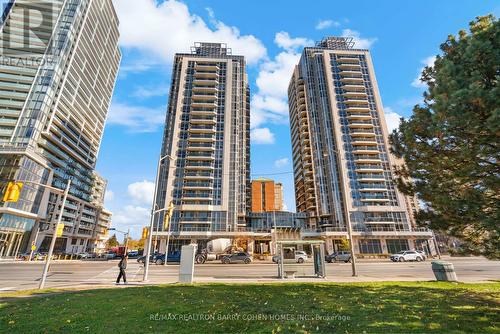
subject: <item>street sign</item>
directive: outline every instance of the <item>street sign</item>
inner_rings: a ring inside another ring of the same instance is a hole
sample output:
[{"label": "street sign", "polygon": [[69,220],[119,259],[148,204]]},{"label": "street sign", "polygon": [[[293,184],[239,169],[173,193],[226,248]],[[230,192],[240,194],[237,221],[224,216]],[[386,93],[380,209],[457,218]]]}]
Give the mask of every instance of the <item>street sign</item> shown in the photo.
[{"label": "street sign", "polygon": [[36,245],[32,245],[31,248],[32,251],[35,251],[36,249]]},{"label": "street sign", "polygon": [[59,223],[57,226],[57,237],[61,237],[63,233],[64,227],[65,225],[63,223]]}]

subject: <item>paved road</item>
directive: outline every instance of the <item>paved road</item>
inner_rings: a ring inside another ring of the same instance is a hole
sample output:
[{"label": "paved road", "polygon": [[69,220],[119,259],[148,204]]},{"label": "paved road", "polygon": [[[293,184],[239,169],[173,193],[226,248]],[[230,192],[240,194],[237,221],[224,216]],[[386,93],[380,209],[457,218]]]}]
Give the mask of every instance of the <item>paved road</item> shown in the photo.
[{"label": "paved road", "polygon": [[[327,281],[344,282],[361,281],[401,281],[434,280],[430,262],[394,263],[387,261],[358,261],[358,277],[351,277],[351,265],[343,263],[327,264]],[[53,262],[45,287],[89,287],[108,286],[112,285],[118,273],[117,261],[101,262],[79,261],[67,262]],[[257,262],[248,265],[242,264],[232,264],[224,265],[218,262],[213,262],[195,266],[195,280],[199,282],[260,282],[275,281],[277,274],[277,264]],[[38,287],[39,278],[43,268],[43,263],[11,262],[0,262],[0,292],[17,290],[34,289]],[[465,282],[476,282],[496,280],[500,280],[500,261],[489,261],[483,258],[452,258],[457,274],[459,280]],[[151,264],[148,284],[173,283],[177,281],[179,265],[158,266]],[[127,271],[129,285],[138,285],[142,284],[143,267],[131,259]],[[297,270],[297,276],[312,274],[312,262],[300,265],[287,265]],[[295,281],[324,281],[319,279],[299,278]]]}]

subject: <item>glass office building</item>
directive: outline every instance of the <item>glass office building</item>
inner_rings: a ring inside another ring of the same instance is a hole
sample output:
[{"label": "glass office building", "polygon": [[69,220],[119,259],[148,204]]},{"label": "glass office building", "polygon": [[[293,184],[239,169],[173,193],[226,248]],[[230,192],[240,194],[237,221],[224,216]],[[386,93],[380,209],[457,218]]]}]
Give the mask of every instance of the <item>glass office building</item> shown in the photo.
[{"label": "glass office building", "polygon": [[[118,46],[118,20],[111,0],[37,0],[33,1],[8,1],[3,11],[0,28],[0,184],[3,194],[7,180],[25,181],[19,202],[13,203],[0,203],[0,256],[12,256],[26,249],[32,230],[40,228],[40,234],[36,242],[40,251],[47,246],[57,213],[62,209],[65,226],[63,238],[58,238],[56,251],[79,251],[92,250],[96,239],[94,232],[99,220],[98,216],[103,204],[99,192],[105,192],[105,182],[94,171],[121,56]],[[64,189],[68,180],[72,181],[68,202],[65,208],[60,208],[60,195],[37,185],[38,183]]]},{"label": "glass office building", "polygon": [[[189,238],[192,232],[198,236],[214,231],[235,231],[240,227],[245,225],[245,218],[250,202],[250,96],[244,56],[231,55],[231,50],[225,44],[215,43],[196,43],[192,48],[190,53],[179,53],[175,55],[163,143],[161,154],[161,161],[155,197],[155,209],[160,209],[172,202],[175,208],[170,227],[172,232],[184,232],[185,237]],[[165,247],[166,233],[162,232],[163,228],[163,211],[155,216],[155,229],[160,230],[161,246]]]},{"label": "glass office building", "polygon": [[415,207],[413,200],[399,192],[394,181],[394,166],[399,163],[389,152],[388,132],[371,56],[368,50],[354,48],[351,37],[327,37],[315,46],[304,48],[301,58],[292,75],[288,92],[297,212],[309,212],[308,226],[312,229],[339,232],[334,238],[341,237],[348,225],[352,225],[356,251],[374,253],[388,253],[386,240],[394,238],[403,239],[409,242],[389,242],[391,251],[397,248],[415,248],[414,241],[417,237],[429,238],[433,235],[428,231],[417,231],[413,217]]}]

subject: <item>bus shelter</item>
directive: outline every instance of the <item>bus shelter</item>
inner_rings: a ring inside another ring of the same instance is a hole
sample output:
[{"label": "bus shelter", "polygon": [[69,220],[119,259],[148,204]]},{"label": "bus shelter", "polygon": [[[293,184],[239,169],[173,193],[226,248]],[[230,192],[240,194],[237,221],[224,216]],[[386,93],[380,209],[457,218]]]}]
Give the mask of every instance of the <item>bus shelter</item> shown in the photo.
[{"label": "bus shelter", "polygon": [[[322,240],[282,240],[276,241],[277,249],[278,278],[313,277],[326,278],[325,253],[325,242]],[[307,248],[307,252],[303,250]]]}]

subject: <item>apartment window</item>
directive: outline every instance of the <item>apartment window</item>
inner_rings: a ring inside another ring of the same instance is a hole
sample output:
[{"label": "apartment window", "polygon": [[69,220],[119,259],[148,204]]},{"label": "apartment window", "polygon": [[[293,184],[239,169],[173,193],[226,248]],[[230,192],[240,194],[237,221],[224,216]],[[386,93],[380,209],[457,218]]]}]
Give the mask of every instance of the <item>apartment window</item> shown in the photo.
[{"label": "apartment window", "polygon": [[72,239],[71,241],[71,245],[76,245],[77,243],[77,239]]},{"label": "apartment window", "polygon": [[408,240],[406,239],[390,239],[386,240],[386,241],[389,254],[393,254],[402,251],[408,250],[409,248]]},{"label": "apartment window", "polygon": [[381,243],[379,239],[368,239],[364,240],[360,240],[359,242],[359,246],[360,252],[362,254],[381,254],[382,252]]}]

